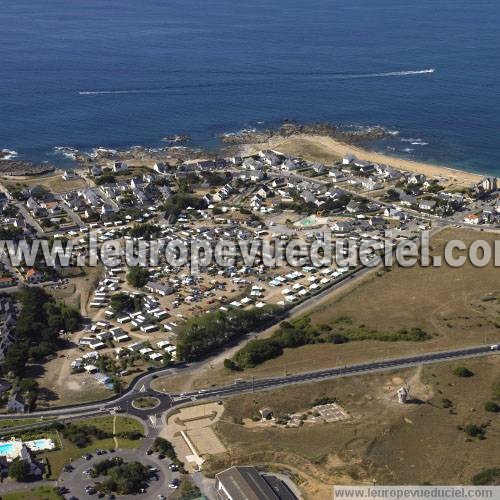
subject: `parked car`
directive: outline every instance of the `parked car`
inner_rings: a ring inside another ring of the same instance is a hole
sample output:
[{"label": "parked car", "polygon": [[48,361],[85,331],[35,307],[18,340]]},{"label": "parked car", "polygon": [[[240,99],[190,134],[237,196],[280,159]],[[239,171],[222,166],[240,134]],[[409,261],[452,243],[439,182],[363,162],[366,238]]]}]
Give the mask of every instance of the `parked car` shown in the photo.
[{"label": "parked car", "polygon": [[176,489],[178,488],[180,484],[180,480],[178,479],[174,479],[169,483],[168,487],[172,489]]}]

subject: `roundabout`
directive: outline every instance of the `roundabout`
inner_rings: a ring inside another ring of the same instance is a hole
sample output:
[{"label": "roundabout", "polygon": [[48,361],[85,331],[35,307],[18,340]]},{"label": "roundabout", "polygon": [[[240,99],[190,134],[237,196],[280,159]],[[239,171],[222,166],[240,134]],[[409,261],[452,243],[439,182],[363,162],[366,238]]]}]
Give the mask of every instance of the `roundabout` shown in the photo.
[{"label": "roundabout", "polygon": [[158,398],[151,396],[144,396],[136,398],[132,402],[132,407],[138,410],[151,410],[156,408],[160,406],[161,402]]}]

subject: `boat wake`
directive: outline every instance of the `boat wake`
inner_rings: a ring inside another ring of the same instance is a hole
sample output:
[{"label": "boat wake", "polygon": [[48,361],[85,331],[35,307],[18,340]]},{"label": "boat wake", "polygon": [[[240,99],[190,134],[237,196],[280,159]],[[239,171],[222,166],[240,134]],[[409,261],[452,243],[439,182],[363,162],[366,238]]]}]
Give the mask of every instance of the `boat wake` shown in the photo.
[{"label": "boat wake", "polygon": [[344,75],[344,77],[349,79],[358,78],[373,78],[388,77],[407,76],[427,74],[431,74],[435,72],[435,68],[431,68],[427,69],[417,70],[397,71],[391,72],[373,73],[359,74],[354,74]]},{"label": "boat wake", "polygon": [[[398,71],[374,73],[313,73],[309,74],[295,73],[282,73],[291,76],[296,76],[323,77],[327,79],[341,80],[364,79],[390,77],[398,77],[431,74],[437,71],[433,68],[427,69]],[[131,94],[148,94],[165,93],[193,86],[187,86],[179,86],[168,88],[157,88],[110,90],[95,90],[79,91],[78,94],[82,96],[110,95]],[[262,73],[263,76],[272,76],[272,73]],[[207,84],[205,85],[200,85],[200,87],[208,87],[212,85]],[[219,86],[222,84],[218,83],[213,85]],[[248,73],[254,75],[257,73]]]}]

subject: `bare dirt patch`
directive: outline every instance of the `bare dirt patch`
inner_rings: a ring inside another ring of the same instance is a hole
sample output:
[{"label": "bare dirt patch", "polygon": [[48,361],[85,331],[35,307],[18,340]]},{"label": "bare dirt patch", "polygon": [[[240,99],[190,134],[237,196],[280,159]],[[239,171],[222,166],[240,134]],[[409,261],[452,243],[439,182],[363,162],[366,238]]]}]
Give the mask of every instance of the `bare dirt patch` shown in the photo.
[{"label": "bare dirt patch", "polygon": [[[492,414],[484,411],[484,402],[492,397],[494,383],[500,381],[500,360],[497,355],[485,358],[433,365],[400,371],[290,387],[275,391],[245,395],[229,399],[225,403],[226,410],[215,428],[229,452],[210,458],[204,466],[208,473],[214,473],[230,464],[249,463],[257,465],[269,464],[286,469],[298,468],[302,474],[301,488],[307,498],[319,498],[317,494],[333,484],[372,483],[374,479],[379,484],[467,484],[478,471],[498,465],[496,448],[500,427],[500,421]],[[242,424],[243,420],[254,416],[259,408],[268,406],[277,414],[301,411],[308,408],[317,397],[336,397],[352,418],[337,422],[311,425],[307,424],[297,428],[247,426]],[[460,428],[468,423],[486,424],[486,440],[470,439]],[[402,383],[409,383],[413,403],[404,405],[398,404],[395,391]],[[457,365],[466,365],[475,375],[468,379],[459,378],[452,373]],[[443,403],[450,400],[452,406]]]},{"label": "bare dirt patch", "polygon": [[184,462],[188,470],[194,470],[196,465],[202,465],[209,456],[225,453],[226,449],[214,431],[212,427],[220,418],[223,412],[223,406],[216,403],[210,403],[183,408],[168,418],[167,424],[162,431],[161,435],[170,441],[173,445],[180,460]]}]

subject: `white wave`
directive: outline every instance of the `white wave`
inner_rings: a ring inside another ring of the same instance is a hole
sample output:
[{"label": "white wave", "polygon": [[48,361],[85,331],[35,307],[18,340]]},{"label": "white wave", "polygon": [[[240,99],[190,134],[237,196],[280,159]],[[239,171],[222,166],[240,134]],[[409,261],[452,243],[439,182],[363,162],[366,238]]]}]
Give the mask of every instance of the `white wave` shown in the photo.
[{"label": "white wave", "polygon": [[13,150],[6,149],[2,149],[1,151],[2,155],[0,155],[0,160],[9,160],[17,157],[18,156],[18,152]]},{"label": "white wave", "polygon": [[53,148],[54,154],[58,154],[63,156],[67,158],[75,160],[77,155],[79,152],[76,148],[63,146],[57,146]]},{"label": "white wave", "polygon": [[423,146],[427,146],[429,143],[422,141],[415,141],[410,143],[413,145]]},{"label": "white wave", "polygon": [[411,153],[414,152],[414,148],[406,148],[402,150],[407,153]]}]

